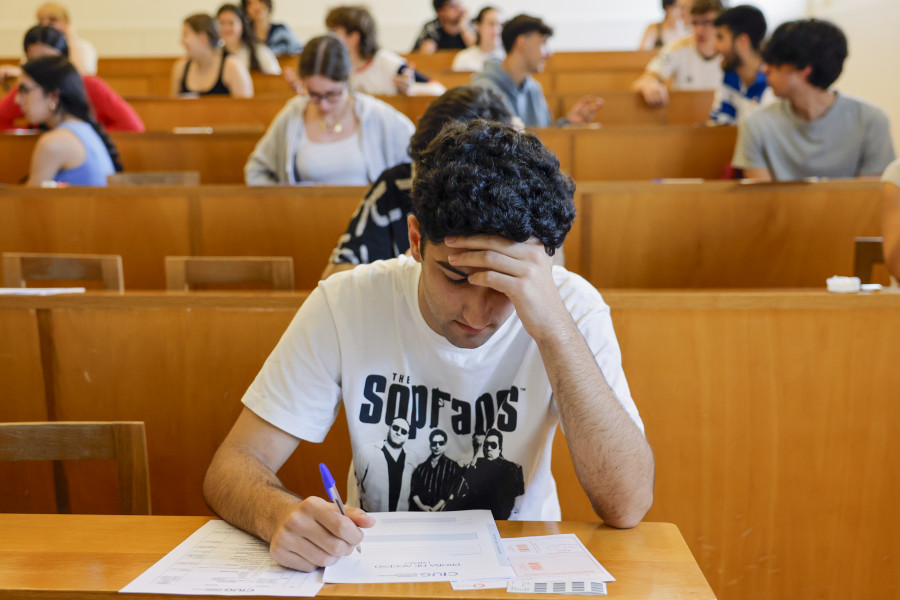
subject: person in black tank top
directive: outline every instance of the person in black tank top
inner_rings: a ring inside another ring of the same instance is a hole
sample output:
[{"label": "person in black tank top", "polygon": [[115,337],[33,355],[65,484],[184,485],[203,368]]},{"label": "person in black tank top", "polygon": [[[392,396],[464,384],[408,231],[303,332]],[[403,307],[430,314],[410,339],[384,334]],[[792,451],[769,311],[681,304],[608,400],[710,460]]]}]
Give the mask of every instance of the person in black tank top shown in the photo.
[{"label": "person in black tank top", "polygon": [[[218,50],[223,45],[220,40],[217,21],[207,14],[194,14],[184,20],[181,41],[187,52],[187,57],[178,61],[173,67],[172,78],[172,95],[189,94],[212,95],[230,95],[236,97],[253,97],[253,86],[247,67],[230,58],[227,49]],[[206,75],[200,75],[207,80],[213,70],[216,60],[219,60],[217,77],[212,85],[207,89],[191,89],[188,85],[188,76],[193,62],[195,71],[199,68],[206,71]]]}]

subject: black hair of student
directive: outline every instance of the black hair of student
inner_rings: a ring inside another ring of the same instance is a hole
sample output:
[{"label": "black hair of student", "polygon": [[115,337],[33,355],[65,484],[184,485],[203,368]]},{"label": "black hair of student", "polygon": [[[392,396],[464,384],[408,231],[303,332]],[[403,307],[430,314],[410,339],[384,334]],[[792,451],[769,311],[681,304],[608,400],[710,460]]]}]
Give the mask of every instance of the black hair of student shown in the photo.
[{"label": "black hair of student", "polygon": [[261,66],[256,51],[257,39],[251,23],[244,11],[238,6],[234,4],[226,3],[219,8],[216,14],[217,18],[225,12],[230,12],[237,17],[241,24],[242,29],[241,34],[241,43],[248,48],[250,56],[250,71],[261,71]]},{"label": "black hair of student", "polygon": [[495,6],[487,5],[480,9],[476,16],[472,21],[477,24],[481,23],[485,16],[489,11],[499,11]]},{"label": "black hair of student", "polygon": [[[273,5],[272,0],[260,0],[267,8],[270,13],[274,12],[273,11]],[[241,0],[241,7],[245,13],[248,13],[247,8],[247,0]]]},{"label": "black hair of student", "polygon": [[676,1],[677,0],[662,0],[661,4],[663,9],[664,10],[671,6],[675,5]]},{"label": "black hair of student", "polygon": [[332,33],[313,38],[305,46],[300,56],[298,69],[299,75],[302,79],[317,75],[325,77],[334,81],[343,82],[348,81],[352,68],[348,50],[342,41]]},{"label": "black hair of student", "polygon": [[434,437],[438,435],[443,436],[445,443],[448,439],[448,436],[445,431],[439,428],[436,428],[430,432],[429,437],[429,442],[434,442]]},{"label": "black hair of student", "polygon": [[553,35],[553,29],[545,23],[539,18],[524,14],[520,14],[505,22],[501,34],[501,38],[506,54],[510,53],[515,44],[516,39],[521,35],[525,35],[536,32],[549,37]]},{"label": "black hair of student", "polygon": [[430,103],[418,121],[416,129],[410,140],[408,152],[414,162],[418,160],[421,153],[438,134],[448,121],[467,121],[475,119],[484,119],[496,121],[506,125],[511,125],[513,116],[502,99],[496,92],[480,86],[465,85],[452,88]]},{"label": "black hair of student", "polygon": [[423,239],[437,244],[449,236],[495,235],[520,243],[533,237],[540,241],[550,256],[562,245],[575,217],[573,198],[575,186],[571,178],[560,172],[558,159],[533,134],[516,132],[512,127],[484,119],[478,119],[465,122],[449,121],[420,155],[411,194],[412,211],[418,220]]},{"label": "black hair of student", "polygon": [[325,21],[326,27],[330,30],[337,28],[342,28],[349,34],[355,32],[359,33],[359,52],[361,57],[367,60],[373,57],[379,49],[376,24],[374,19],[370,12],[364,6],[339,6],[332,9],[327,13]]},{"label": "black hair of student", "polygon": [[692,16],[703,15],[710,12],[722,13],[725,9],[722,0],[693,0],[691,7],[690,13]]},{"label": "black hair of student", "polygon": [[220,35],[217,21],[208,14],[204,13],[196,13],[185,18],[183,22],[193,31],[198,34],[206,34],[210,47],[215,48],[220,45]]},{"label": "black hair of student", "polygon": [[758,8],[748,5],[740,5],[727,10],[719,15],[714,22],[715,27],[727,27],[731,32],[734,39],[742,34],[747,35],[754,50],[759,51],[766,34],[767,24],[764,14]]},{"label": "black hair of student", "polygon": [[841,74],[844,62],[848,55],[847,39],[841,29],[827,21],[815,19],[806,19],[783,23],[775,30],[763,49],[762,56],[765,63],[776,66],[790,65],[799,70],[808,66],[812,67],[808,80],[810,84],[823,90],[828,89]]},{"label": "black hair of student", "polygon": [[433,7],[435,11],[436,12],[442,9],[444,6],[449,0],[433,0]]},{"label": "black hair of student", "polygon": [[51,26],[37,25],[28,30],[25,35],[23,41],[23,50],[27,53],[29,47],[36,44],[43,44],[54,48],[59,51],[62,56],[68,57],[68,45],[64,34]]},{"label": "black hair of student", "polygon": [[120,161],[119,152],[103,127],[97,122],[87,97],[81,76],[65,56],[45,56],[28,61],[22,65],[22,70],[41,87],[44,93],[58,92],[59,98],[57,110],[75,117],[90,124],[102,140],[108,152],[116,171],[120,172],[124,169]]},{"label": "black hair of student", "polygon": [[485,435],[484,441],[486,442],[489,437],[496,437],[498,440],[498,449],[502,456],[503,444],[503,434],[498,430],[492,427]]}]

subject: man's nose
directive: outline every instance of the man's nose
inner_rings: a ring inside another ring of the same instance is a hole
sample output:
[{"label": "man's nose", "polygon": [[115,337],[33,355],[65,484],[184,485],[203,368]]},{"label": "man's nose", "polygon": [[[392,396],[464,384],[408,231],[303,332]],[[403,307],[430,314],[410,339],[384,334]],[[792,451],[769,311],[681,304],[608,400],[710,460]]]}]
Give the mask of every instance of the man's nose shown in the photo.
[{"label": "man's nose", "polygon": [[497,293],[490,288],[474,286],[467,298],[464,307],[463,316],[467,325],[476,329],[482,329],[490,324],[492,319],[493,307],[495,306]]}]

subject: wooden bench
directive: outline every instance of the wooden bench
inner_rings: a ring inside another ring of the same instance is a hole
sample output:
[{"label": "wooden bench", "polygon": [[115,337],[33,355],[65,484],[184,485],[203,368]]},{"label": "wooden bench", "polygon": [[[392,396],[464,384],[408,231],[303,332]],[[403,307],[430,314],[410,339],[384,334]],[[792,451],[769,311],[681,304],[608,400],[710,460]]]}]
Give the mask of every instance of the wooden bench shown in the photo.
[{"label": "wooden bench", "polygon": [[[575,199],[578,216],[565,244],[566,265],[600,288],[656,288],[821,287],[831,274],[853,274],[853,239],[878,234],[880,230],[880,187],[876,181],[847,181],[746,185],[735,182],[711,182],[699,184],[579,183]],[[297,289],[314,287],[339,235],[344,232],[366,189],[359,187],[250,188],[239,186],[159,187],[55,190],[9,189],[0,199],[0,250],[22,252],[114,253],[122,255],[127,289],[164,289],[163,257],[169,255],[202,256],[293,256]]]},{"label": "wooden bench", "polygon": [[[821,586],[821,598],[841,598],[838,582],[863,597],[890,600],[895,595],[887,583],[900,571],[900,524],[895,507],[900,485],[895,475],[900,442],[894,431],[900,416],[896,395],[900,380],[895,358],[900,352],[900,295],[839,295],[818,291],[679,292],[606,290],[604,297],[611,307],[626,373],[656,458],[655,503],[646,519],[676,522],[716,594],[738,600],[757,598],[760,590],[797,597]],[[0,382],[9,401],[0,403],[0,421],[44,419],[49,412],[66,419],[144,420],[147,432],[153,508],[157,514],[208,514],[199,492],[206,466],[240,410],[239,400],[306,295],[302,294],[96,294],[72,297],[0,299]],[[345,418],[340,414],[324,444],[303,443],[279,475],[298,494],[322,494],[316,463],[328,462],[342,487],[350,461]],[[570,466],[564,438],[556,436],[553,466],[566,520],[595,520]],[[0,511],[52,510],[52,497],[21,497],[18,472],[0,474]],[[72,490],[72,510],[116,513],[115,497],[102,499],[92,486]],[[114,487],[114,472],[99,475]],[[878,560],[857,560],[877,552]]]},{"label": "wooden bench", "polygon": [[[731,126],[709,127],[681,125],[624,125],[592,128],[553,128],[534,131],[545,144],[558,155],[562,169],[580,181],[602,180],[613,181],[665,178],[696,178],[719,179],[731,159],[737,130]],[[262,134],[261,128],[249,131],[215,130],[209,133],[172,133],[168,132],[116,133],[110,135],[119,149],[126,171],[160,171],[191,170],[199,172],[203,184],[244,183],[243,167]],[[0,163],[0,183],[13,184],[25,181],[37,135],[0,134],[0,155],[9,157]]]}]

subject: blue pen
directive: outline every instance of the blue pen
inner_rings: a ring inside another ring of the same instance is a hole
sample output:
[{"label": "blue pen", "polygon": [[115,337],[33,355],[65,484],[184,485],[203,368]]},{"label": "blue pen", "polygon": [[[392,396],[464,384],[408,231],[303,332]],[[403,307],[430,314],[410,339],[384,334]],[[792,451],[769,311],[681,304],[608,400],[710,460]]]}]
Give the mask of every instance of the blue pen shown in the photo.
[{"label": "blue pen", "polygon": [[[339,510],[342,515],[346,515],[343,503],[338,492],[334,478],[327,467],[324,463],[320,463],[319,467],[321,476],[326,492],[331,500],[336,504]],[[361,552],[360,546],[358,544],[356,547],[357,552]]]}]

